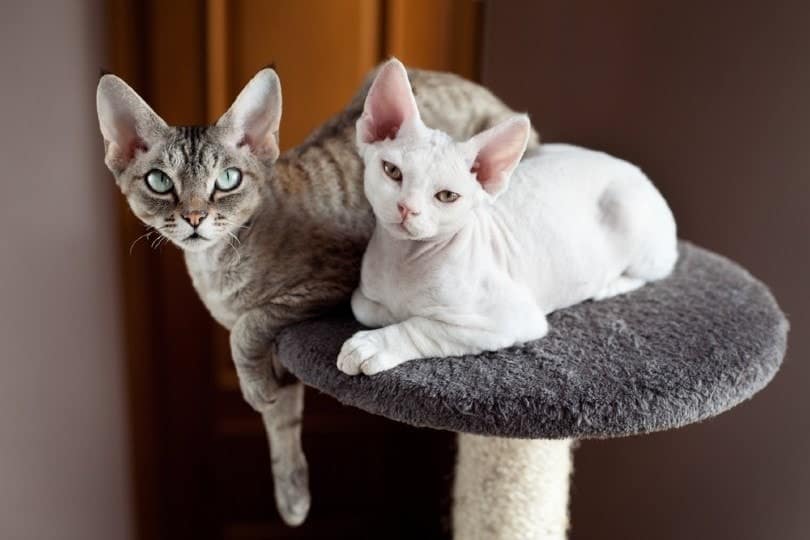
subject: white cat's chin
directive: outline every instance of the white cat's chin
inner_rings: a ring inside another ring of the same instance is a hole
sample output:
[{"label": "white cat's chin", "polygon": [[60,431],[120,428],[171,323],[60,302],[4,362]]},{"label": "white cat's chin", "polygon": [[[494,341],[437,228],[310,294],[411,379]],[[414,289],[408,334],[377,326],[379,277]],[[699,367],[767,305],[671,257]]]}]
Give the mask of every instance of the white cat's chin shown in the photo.
[{"label": "white cat's chin", "polygon": [[390,224],[384,224],[385,230],[393,237],[400,240],[427,240],[434,236],[434,232],[420,230],[412,225],[397,223]]}]

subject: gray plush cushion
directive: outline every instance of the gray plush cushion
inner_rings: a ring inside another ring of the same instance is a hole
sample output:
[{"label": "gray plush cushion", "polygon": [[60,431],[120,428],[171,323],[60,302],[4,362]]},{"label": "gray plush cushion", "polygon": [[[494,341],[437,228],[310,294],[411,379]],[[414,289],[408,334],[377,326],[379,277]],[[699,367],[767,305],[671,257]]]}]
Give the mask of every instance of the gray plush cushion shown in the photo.
[{"label": "gray plush cushion", "polygon": [[499,436],[535,438],[585,438],[622,436],[678,427],[719,414],[746,399],[764,387],[775,374],[785,354],[788,323],[768,289],[734,262],[682,241],[678,266],[668,279],[602,302],[588,302],[551,314],[549,335],[536,342],[475,356],[411,361],[381,375],[349,377],[338,371],[334,363],[342,342],[362,327],[346,312],[290,327],[279,338],[280,359],[298,378],[344,403],[412,425]]}]

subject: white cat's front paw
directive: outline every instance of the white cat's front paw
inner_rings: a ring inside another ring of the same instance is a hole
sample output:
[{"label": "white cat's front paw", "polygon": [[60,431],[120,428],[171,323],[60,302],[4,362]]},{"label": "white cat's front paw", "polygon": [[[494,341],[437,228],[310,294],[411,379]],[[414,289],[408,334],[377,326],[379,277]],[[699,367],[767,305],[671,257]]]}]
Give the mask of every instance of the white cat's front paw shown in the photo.
[{"label": "white cat's front paw", "polygon": [[343,344],[337,360],[337,368],[348,375],[356,375],[362,372],[367,375],[372,375],[392,368],[403,362],[396,355],[384,350],[382,338],[377,331],[359,331]]}]

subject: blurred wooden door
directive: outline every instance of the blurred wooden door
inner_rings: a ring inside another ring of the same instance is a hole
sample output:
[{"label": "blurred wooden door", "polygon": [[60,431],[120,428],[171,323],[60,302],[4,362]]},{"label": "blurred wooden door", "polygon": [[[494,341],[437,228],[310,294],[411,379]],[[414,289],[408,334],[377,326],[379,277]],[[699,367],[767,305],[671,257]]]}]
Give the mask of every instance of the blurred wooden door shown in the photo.
[{"label": "blurred wooden door", "polygon": [[[214,324],[191,287],[180,253],[170,246],[154,252],[146,243],[129,246],[145,230],[121,201],[121,256],[124,260],[132,440],[139,537],[143,539],[378,538],[445,538],[454,441],[451,434],[412,429],[347,408],[315,392],[307,393],[304,444],[310,463],[313,504],[308,522],[297,530],[286,527],[275,512],[268,452],[259,417],[242,402],[228,351],[226,333]],[[281,132],[282,148],[290,148],[347,103],[368,71],[385,56],[396,55],[412,66],[454,71],[473,78],[477,74],[480,3],[467,0],[187,0],[161,1],[108,0],[110,69],[128,80],[169,124],[189,125],[213,122],[223,113],[246,81],[259,69],[274,62],[282,80],[284,108]]]}]

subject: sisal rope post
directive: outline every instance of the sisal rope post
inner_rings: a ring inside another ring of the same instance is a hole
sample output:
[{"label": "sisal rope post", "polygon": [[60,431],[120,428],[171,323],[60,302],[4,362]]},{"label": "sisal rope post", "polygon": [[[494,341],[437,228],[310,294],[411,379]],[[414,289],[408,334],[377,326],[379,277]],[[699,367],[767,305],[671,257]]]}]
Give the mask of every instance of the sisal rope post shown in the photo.
[{"label": "sisal rope post", "polygon": [[569,526],[568,509],[569,484],[572,468],[571,440],[513,439],[466,434],[459,434],[453,505],[453,540],[565,540]]}]

